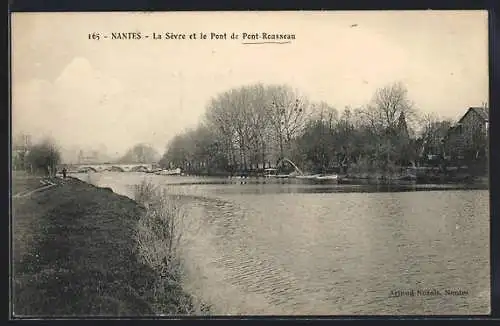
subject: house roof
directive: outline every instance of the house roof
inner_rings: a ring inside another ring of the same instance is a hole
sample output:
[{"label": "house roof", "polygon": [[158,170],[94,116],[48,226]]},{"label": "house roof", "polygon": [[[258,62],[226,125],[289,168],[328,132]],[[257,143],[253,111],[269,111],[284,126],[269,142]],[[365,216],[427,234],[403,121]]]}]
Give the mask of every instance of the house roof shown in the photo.
[{"label": "house roof", "polygon": [[489,121],[489,113],[488,108],[480,107],[470,107],[467,111],[460,119],[457,123],[449,128],[445,137],[447,137],[452,133],[458,130],[458,126],[467,115],[472,112],[476,114],[481,117],[484,121]]},{"label": "house roof", "polygon": [[459,121],[460,123],[464,118],[465,116],[471,112],[473,112],[479,116],[485,121],[488,121],[489,119],[489,112],[487,108],[481,107],[470,107],[468,110],[462,117]]}]

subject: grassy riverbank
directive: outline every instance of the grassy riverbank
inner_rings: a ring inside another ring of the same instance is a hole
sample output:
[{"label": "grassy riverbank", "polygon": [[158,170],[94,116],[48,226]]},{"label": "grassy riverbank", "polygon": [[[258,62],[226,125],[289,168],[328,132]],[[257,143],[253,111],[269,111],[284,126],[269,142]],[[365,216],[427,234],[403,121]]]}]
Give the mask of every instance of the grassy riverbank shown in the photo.
[{"label": "grassy riverbank", "polygon": [[[178,275],[161,274],[141,256],[138,240],[140,221],[147,215],[147,210],[128,198],[118,195],[107,189],[98,188],[75,179],[58,180],[57,185],[48,190],[28,196],[13,199],[13,268],[14,284],[13,291],[14,316],[48,316],[119,315],[191,314],[194,310],[189,296],[183,292]],[[13,179],[13,185],[19,188],[23,181]]]},{"label": "grassy riverbank", "polygon": [[16,171],[14,172],[12,187],[11,191],[13,195],[19,194],[33,190],[41,186],[40,182],[43,178],[32,176],[24,172]]}]

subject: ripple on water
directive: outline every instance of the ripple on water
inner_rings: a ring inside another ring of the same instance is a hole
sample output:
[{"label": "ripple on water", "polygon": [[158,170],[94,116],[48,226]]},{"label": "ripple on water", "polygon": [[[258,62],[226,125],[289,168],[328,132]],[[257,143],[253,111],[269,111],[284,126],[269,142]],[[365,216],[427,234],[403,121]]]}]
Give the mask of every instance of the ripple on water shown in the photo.
[{"label": "ripple on water", "polygon": [[[487,281],[464,280],[471,275],[465,275],[460,251],[471,245],[488,245],[479,238],[465,242],[454,236],[443,236],[441,228],[432,225],[441,223],[434,216],[440,215],[439,208],[422,210],[428,215],[412,218],[420,212],[416,207],[404,208],[406,198],[393,199],[391,194],[382,194],[389,203],[389,211],[379,212],[379,194],[372,194],[373,202],[362,205],[358,203],[344,203],[344,208],[338,206],[334,214],[325,208],[326,202],[321,199],[313,205],[308,205],[307,200],[295,197],[288,199],[304,201],[301,206],[295,205],[293,210],[283,202],[272,200],[273,206],[262,205],[263,197],[239,198],[231,197],[230,201],[205,206],[204,215],[211,215],[212,239],[211,244],[216,251],[214,261],[217,269],[222,272],[221,282],[239,291],[240,295],[254,294],[263,304],[259,309],[251,310],[249,299],[233,305],[246,308],[241,313],[269,314],[272,310],[288,314],[341,314],[448,313],[455,312],[465,299],[449,298],[412,298],[387,299],[395,285],[433,287],[446,285],[447,280],[454,279],[470,288],[487,286]],[[488,252],[473,246],[470,259],[480,263],[481,268],[487,268]],[[477,308],[486,311],[488,304],[486,296],[482,301],[474,299]],[[456,251],[443,261],[444,248]],[[312,206],[317,216],[305,214]],[[468,212],[480,216],[485,212],[480,210]],[[484,232],[484,225],[476,223],[477,227]],[[464,208],[456,208],[454,212],[463,212]],[[472,225],[468,230],[479,232]],[[238,297],[232,297],[230,301],[238,301]],[[353,216],[352,210],[357,210]]]},{"label": "ripple on water", "polygon": [[[481,190],[456,191],[360,193],[296,193],[261,187],[253,187],[259,191],[245,191],[233,185],[195,185],[175,188],[191,206],[189,218],[194,226],[186,236],[189,244],[183,247],[183,255],[188,272],[186,285],[191,291],[216,307],[215,314],[489,314],[489,192]],[[469,291],[469,296],[415,297],[390,298],[390,290],[416,287],[435,288],[463,288]],[[104,179],[106,186],[126,190],[127,182],[142,181],[135,179],[126,180]]]}]

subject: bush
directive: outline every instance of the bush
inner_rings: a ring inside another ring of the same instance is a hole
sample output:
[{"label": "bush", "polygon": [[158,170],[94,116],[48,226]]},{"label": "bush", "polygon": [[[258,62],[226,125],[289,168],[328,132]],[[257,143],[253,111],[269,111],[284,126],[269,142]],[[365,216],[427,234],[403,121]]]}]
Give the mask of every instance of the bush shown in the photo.
[{"label": "bush", "polygon": [[145,180],[144,179],[141,183],[135,186],[134,197],[135,201],[144,206],[147,208],[149,206],[149,202],[153,201],[157,201],[161,200],[159,193],[158,195],[159,190],[156,186],[151,183],[150,183]]},{"label": "bush", "polygon": [[203,303],[196,303],[192,297],[182,290],[182,278],[183,274],[180,257],[180,246],[185,224],[185,212],[179,200],[169,198],[165,191],[144,180],[135,189],[134,196],[136,201],[146,207],[146,212],[138,223],[136,235],[140,258],[158,274],[153,288],[151,301],[156,313],[163,315],[190,315],[208,312]]}]

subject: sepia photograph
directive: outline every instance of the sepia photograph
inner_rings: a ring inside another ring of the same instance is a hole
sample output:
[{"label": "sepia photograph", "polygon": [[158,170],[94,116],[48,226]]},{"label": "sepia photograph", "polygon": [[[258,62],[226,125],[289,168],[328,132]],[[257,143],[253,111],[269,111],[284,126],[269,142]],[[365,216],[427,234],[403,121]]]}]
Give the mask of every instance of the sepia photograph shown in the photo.
[{"label": "sepia photograph", "polygon": [[11,314],[14,318],[225,316],[397,316],[489,315],[491,310],[490,237],[488,12],[479,10],[445,11],[97,12],[10,13],[11,87]]}]

